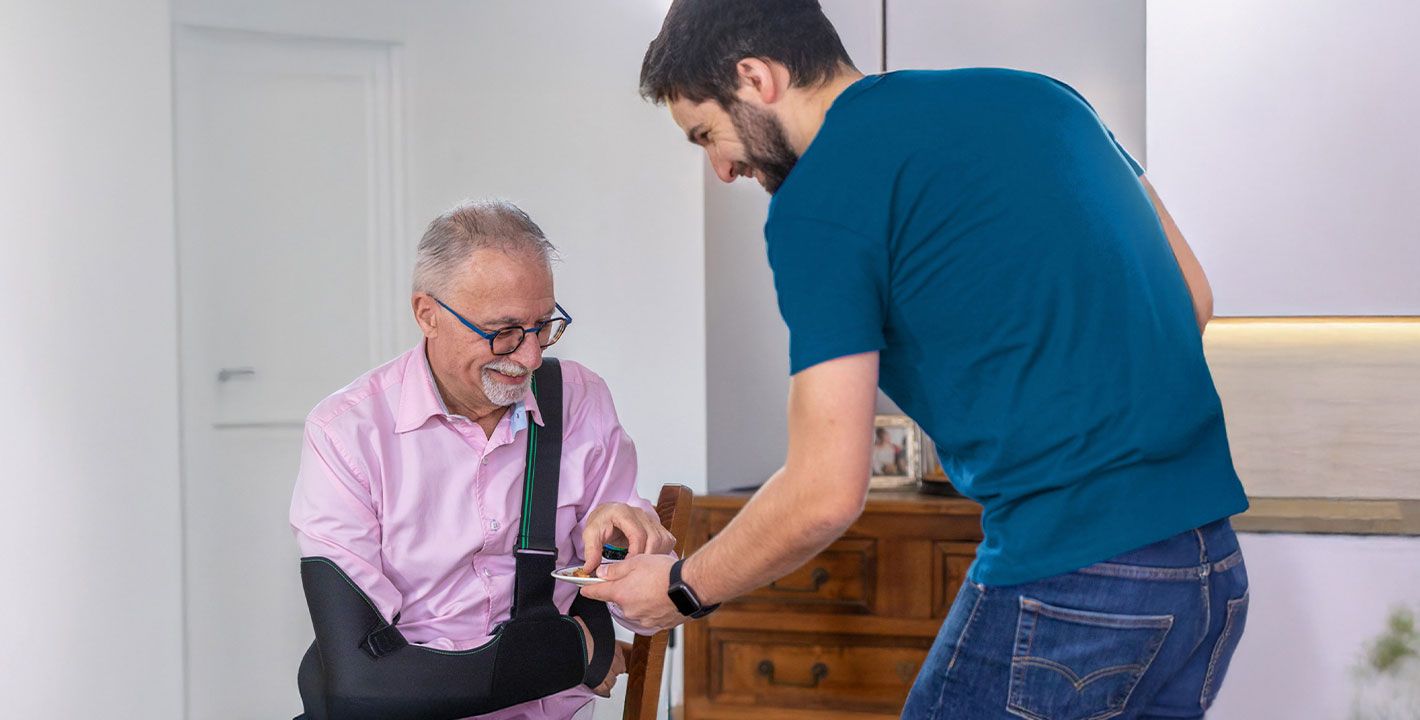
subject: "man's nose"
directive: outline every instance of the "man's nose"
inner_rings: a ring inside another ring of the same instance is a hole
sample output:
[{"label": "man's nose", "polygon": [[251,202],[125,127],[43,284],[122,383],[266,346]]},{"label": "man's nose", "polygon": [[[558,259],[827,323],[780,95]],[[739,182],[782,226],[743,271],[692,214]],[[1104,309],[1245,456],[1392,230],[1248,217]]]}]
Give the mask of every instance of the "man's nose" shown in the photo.
[{"label": "man's nose", "polygon": [[736,178],[734,171],[734,163],[707,149],[707,155],[712,166],[717,176],[722,182],[729,183],[733,182]]},{"label": "man's nose", "polygon": [[511,357],[514,361],[530,370],[534,370],[541,366],[543,349],[539,343],[538,336],[533,333],[529,333],[524,336],[524,341]]}]

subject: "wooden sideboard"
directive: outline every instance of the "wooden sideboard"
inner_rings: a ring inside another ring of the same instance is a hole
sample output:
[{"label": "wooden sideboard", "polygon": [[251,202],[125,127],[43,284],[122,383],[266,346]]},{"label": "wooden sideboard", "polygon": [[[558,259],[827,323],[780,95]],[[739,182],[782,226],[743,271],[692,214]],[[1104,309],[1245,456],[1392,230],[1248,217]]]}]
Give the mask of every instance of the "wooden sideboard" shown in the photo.
[{"label": "wooden sideboard", "polygon": [[[872,492],[862,515],[844,536],[790,575],[725,605],[713,615],[685,626],[685,720],[723,720],[752,718],[874,720],[898,717],[904,700],[967,571],[981,537],[979,506],[964,499],[927,496],[912,492]],[[696,497],[688,546],[697,549],[725,527],[750,496],[741,493]]]}]

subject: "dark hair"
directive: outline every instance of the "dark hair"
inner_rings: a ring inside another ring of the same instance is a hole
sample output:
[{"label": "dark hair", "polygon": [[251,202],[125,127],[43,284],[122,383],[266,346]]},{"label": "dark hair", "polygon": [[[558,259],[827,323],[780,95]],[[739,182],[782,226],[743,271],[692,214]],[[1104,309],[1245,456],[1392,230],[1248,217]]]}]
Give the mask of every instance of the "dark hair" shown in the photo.
[{"label": "dark hair", "polygon": [[829,81],[843,65],[854,66],[835,29],[823,13],[817,0],[675,0],[668,12],[659,35],[649,44],[640,75],[640,94],[658,104],[683,98],[698,103],[712,98],[727,108],[734,102],[739,83],[736,65],[742,59],[752,57],[776,61],[788,69],[795,87],[806,87]]}]

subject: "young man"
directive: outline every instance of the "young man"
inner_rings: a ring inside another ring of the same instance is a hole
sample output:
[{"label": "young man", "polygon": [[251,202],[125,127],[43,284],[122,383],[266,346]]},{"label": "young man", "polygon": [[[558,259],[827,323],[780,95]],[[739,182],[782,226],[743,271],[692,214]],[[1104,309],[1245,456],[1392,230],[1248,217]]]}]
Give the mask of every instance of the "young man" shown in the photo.
[{"label": "young man", "polygon": [[857,516],[865,499],[875,388],[879,386],[933,438],[955,486],[982,504],[985,541],[903,709],[908,718],[1199,717],[1216,694],[1246,617],[1247,579],[1228,519],[1248,506],[1230,458],[1221,409],[1202,351],[1201,329],[1212,313],[1205,274],[1139,169],[1077,92],[1049,77],[1007,70],[906,71],[866,77],[854,69],[830,23],[813,0],[677,0],[646,55],[640,86],[701,147],[722,181],[751,175],[773,194],[765,234],[781,312],[790,330],[791,373],[788,460],[723,533],[683,563],[646,557],[601,570],[612,581],[582,593],[615,603],[648,625],[674,625],[791,571],[838,536]]},{"label": "young man", "polygon": [[425,340],[326,399],[311,412],[289,518],[303,557],[302,574],[317,640],[301,665],[300,684],[308,720],[489,717],[499,720],[565,720],[590,704],[592,693],[608,696],[625,661],[614,647],[604,607],[578,599],[573,585],[553,584],[550,571],[597,557],[608,540],[632,553],[669,553],[674,543],[650,504],[636,494],[636,452],[619,423],[608,387],[596,374],[572,361],[544,364],[543,350],[557,341],[571,320],[555,299],[548,240],[527,215],[507,202],[463,203],[432,221],[419,246],[411,308]]}]

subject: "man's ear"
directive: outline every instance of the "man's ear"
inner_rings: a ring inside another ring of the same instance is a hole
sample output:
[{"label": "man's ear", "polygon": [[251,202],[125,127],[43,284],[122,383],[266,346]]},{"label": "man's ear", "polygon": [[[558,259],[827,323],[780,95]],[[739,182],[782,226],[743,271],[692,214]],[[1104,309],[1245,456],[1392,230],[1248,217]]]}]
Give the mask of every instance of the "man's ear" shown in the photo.
[{"label": "man's ear", "polygon": [[735,65],[740,85],[737,94],[743,100],[756,102],[761,105],[769,105],[781,98],[788,85],[788,70],[781,65],[773,64],[759,58],[749,57],[741,60]]},{"label": "man's ear", "polygon": [[411,305],[416,320],[425,338],[434,338],[437,334],[437,320],[439,307],[431,295],[423,292],[415,292],[411,298]]}]

